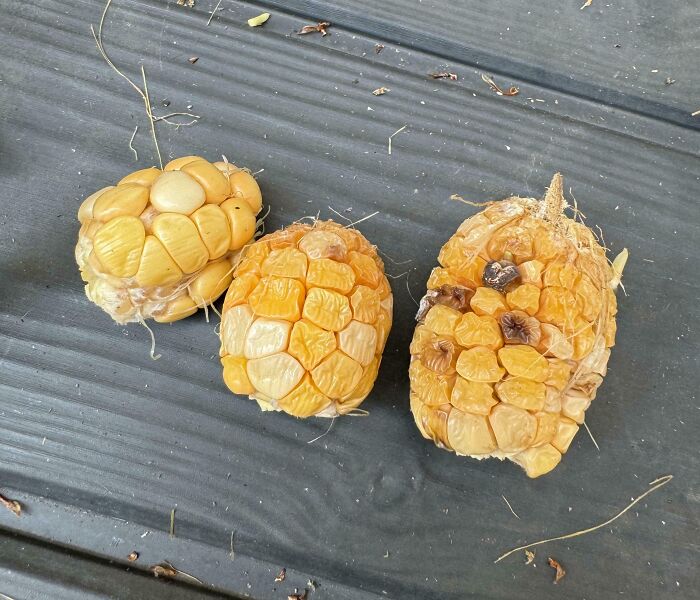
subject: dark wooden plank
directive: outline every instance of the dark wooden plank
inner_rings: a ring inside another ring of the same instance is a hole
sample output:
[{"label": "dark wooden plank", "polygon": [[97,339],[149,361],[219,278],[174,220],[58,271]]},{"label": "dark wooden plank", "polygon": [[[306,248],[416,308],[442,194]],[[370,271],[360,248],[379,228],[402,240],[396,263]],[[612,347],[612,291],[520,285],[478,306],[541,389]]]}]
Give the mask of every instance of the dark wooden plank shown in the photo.
[{"label": "dark wooden plank", "polygon": [[[267,226],[271,230],[309,213],[330,217],[329,205],[358,219],[379,209],[360,229],[389,256],[412,263],[387,267],[395,279],[396,316],[378,385],[366,405],[370,418],[339,420],[330,435],[308,446],[328,425],[260,413],[252,402],[227,395],[220,380],[216,337],[202,315],[155,330],[161,361],[149,360],[147,333],[138,327],[117,327],[84,298],[72,253],[77,228],[74,215],[82,196],[155,159],[139,99],[98,57],[87,27],[99,19],[99,6],[45,0],[33,5],[11,1],[1,24],[3,63],[0,111],[3,175],[0,181],[0,483],[45,516],[0,514],[1,524],[64,544],[76,533],[75,512],[88,511],[95,528],[76,545],[92,553],[119,558],[108,542],[115,518],[134,524],[126,543],[140,541],[135,529],[161,532],[153,552],[169,549],[166,531],[170,509],[177,505],[180,568],[227,590],[272,599],[274,570],[287,566],[301,584],[309,577],[322,583],[314,598],[428,597],[497,599],[522,594],[543,599],[555,593],[544,559],[550,552],[567,566],[566,592],[573,597],[692,597],[697,578],[697,426],[698,342],[693,330],[698,311],[697,133],[653,114],[606,108],[571,94],[551,92],[544,104],[492,96],[479,82],[433,82],[423,76],[437,58],[404,48],[394,64],[367,59],[375,39],[337,26],[326,39],[293,36],[301,17],[279,13],[259,30],[243,24],[260,6],[230,2],[208,29],[203,1],[195,11],[156,2],[116,2],[104,40],[113,59],[135,77],[143,59],[155,105],[167,97],[172,111],[191,105],[202,121],[192,128],[159,129],[161,147],[168,156],[199,152],[213,159],[221,153],[257,171],[271,211]],[[448,201],[453,192],[481,201],[514,193],[539,195],[555,169],[563,171],[590,223],[602,225],[612,252],[628,245],[632,254],[625,281],[629,297],[621,299],[619,338],[609,374],[589,418],[602,452],[581,434],[554,475],[531,482],[513,465],[461,460],[422,441],[408,412],[407,351],[415,308],[405,287],[418,297],[441,244],[473,209]],[[670,471],[675,481],[605,531],[538,551],[537,569],[525,568],[518,558],[494,566],[492,560],[510,545],[602,521],[645,489],[647,482]],[[211,563],[226,561],[230,531],[236,530],[237,577]],[[138,163],[126,145],[136,123]],[[390,155],[386,138],[405,124]],[[516,521],[500,498],[503,493],[523,519]],[[378,99],[369,92],[382,84],[393,90]],[[57,505],[52,514],[41,497]]]}]

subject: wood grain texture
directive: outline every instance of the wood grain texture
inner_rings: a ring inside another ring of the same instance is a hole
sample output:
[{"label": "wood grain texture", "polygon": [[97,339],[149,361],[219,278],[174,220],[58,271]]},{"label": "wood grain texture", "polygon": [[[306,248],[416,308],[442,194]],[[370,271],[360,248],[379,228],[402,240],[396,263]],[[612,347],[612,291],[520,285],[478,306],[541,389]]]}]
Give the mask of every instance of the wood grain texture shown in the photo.
[{"label": "wood grain texture", "polygon": [[[158,2],[116,1],[104,30],[106,51],[134,78],[144,63],[156,112],[189,110],[203,117],[195,127],[157,128],[164,157],[199,153],[213,160],[221,154],[256,171],[270,212],[265,228],[273,230],[307,214],[333,218],[329,205],[354,220],[380,211],[358,227],[386,254],[396,302],[395,321],[376,388],[364,406],[371,416],[338,420],[329,435],[309,445],[329,424],[260,413],[254,403],[228,394],[221,380],[215,327],[200,314],[175,325],[154,327],[160,361],[149,360],[147,332],[138,326],[118,327],[86,299],[73,257],[79,201],[89,193],[155,161],[140,98],[98,56],[88,26],[99,21],[100,5],[42,0],[36,3],[8,2],[0,27],[3,57],[0,94],[0,487],[25,500],[29,512],[21,520],[0,511],[0,526],[76,547],[104,557],[123,559],[123,549],[110,546],[111,530],[125,520],[124,545],[138,544],[144,528],[158,534],[153,557],[173,549],[167,536],[170,510],[176,506],[178,567],[230,592],[271,600],[312,578],[321,584],[311,600],[330,598],[547,598],[555,595],[545,557],[554,555],[569,572],[562,584],[571,597],[693,597],[697,585],[698,533],[698,291],[696,258],[700,255],[698,207],[698,132],[680,117],[682,100],[673,85],[654,99],[658,108],[620,103],[612,108],[551,82],[556,73],[546,41],[523,42],[519,60],[541,58],[537,87],[547,94],[545,104],[495,96],[485,88],[471,59],[457,56],[470,79],[455,83],[426,79],[444,53],[430,46],[390,48],[374,56],[375,34],[342,19],[351,7],[332,9],[333,33],[325,38],[292,34],[309,16],[278,11],[262,29],[244,25],[266,5],[228,2],[209,28],[205,23],[215,3],[198,2],[195,10]],[[407,288],[418,298],[442,244],[474,209],[448,200],[454,192],[479,202],[513,194],[540,195],[555,170],[562,171],[590,224],[600,224],[612,254],[627,246],[631,254],[624,280],[628,296],[620,298],[619,332],[608,375],[588,416],[601,453],[582,432],[555,473],[531,482],[515,465],[460,459],[422,440],[408,411],[408,351],[415,309]],[[538,550],[536,570],[517,557],[494,566],[492,561],[510,546],[602,522],[644,490],[648,481],[668,472],[676,479],[605,531]],[[428,12],[435,31],[441,6],[391,4],[394,21],[408,31]],[[484,28],[521,20],[489,5],[480,19]],[[457,25],[474,21],[472,3],[456,10],[445,39],[459,37]],[[289,588],[275,589],[274,574],[284,566],[296,575]],[[386,13],[354,2],[353,12],[386,23]],[[229,567],[229,534],[235,530],[238,567]],[[675,31],[684,31],[685,8],[677,9]],[[406,130],[394,138],[392,155],[387,154],[388,136],[406,124]],[[485,34],[472,42],[496,55]],[[138,162],[127,146],[135,125]],[[506,496],[522,519],[512,517],[500,495]],[[589,78],[602,74],[600,59],[590,66]],[[380,84],[392,89],[382,97],[370,94]],[[86,532],[75,515],[87,515]]]}]

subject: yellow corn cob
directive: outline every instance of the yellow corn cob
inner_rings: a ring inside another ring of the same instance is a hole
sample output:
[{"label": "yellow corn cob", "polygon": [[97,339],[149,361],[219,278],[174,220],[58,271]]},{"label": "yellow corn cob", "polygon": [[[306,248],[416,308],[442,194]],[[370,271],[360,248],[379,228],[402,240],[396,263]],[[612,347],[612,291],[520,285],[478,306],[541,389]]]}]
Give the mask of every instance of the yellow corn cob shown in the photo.
[{"label": "yellow corn cob", "polygon": [[321,416],[329,417],[348,413],[359,405],[372,389],[392,320],[392,293],[377,252],[360,233],[331,222],[318,221],[311,225],[298,223],[264,237],[247,247],[225,299],[220,333],[223,379],[231,391],[257,400],[263,409],[281,410],[298,417]]},{"label": "yellow corn cob", "polygon": [[160,322],[170,322],[186,317],[212,302],[226,290],[231,281],[233,268],[237,265],[241,248],[253,238],[256,228],[256,215],[261,211],[262,197],[255,179],[246,171],[225,162],[211,163],[197,156],[187,156],[171,161],[161,170],[154,167],[137,171],[125,177],[115,186],[104,188],[85,199],[77,212],[81,225],[75,255],[84,281],[86,295],[120,323],[144,320],[151,317]]},{"label": "yellow corn cob", "polygon": [[410,350],[411,409],[420,432],[441,447],[479,459],[488,457],[507,458],[522,466],[530,477],[537,477],[555,468],[569,447],[602,380],[614,341],[616,304],[614,293],[626,255],[617,262],[619,269],[611,268],[601,247],[587,227],[565,216],[561,177],[556,174],[543,201],[515,197],[491,204],[487,209],[466,220],[440,251],[440,266],[433,270],[417,317],[418,323]]}]

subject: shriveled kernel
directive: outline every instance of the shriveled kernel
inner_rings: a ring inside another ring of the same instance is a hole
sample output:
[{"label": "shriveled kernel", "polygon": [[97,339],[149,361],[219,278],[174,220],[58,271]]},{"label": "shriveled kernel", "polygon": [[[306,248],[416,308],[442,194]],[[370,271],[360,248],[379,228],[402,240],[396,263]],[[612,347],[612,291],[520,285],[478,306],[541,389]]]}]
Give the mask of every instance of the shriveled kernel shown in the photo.
[{"label": "shriveled kernel", "polygon": [[150,189],[150,202],[160,213],[177,213],[185,215],[189,215],[205,203],[205,193],[202,187],[189,175],[180,171],[165,171],[157,178]]},{"label": "shriveled kernel", "polygon": [[225,311],[234,306],[247,302],[248,297],[259,281],[259,277],[252,273],[244,273],[234,279],[230,285],[225,298],[223,309]]},{"label": "shriveled kernel", "polygon": [[411,388],[421,399],[426,405],[435,406],[449,403],[453,387],[455,383],[455,376],[450,376],[440,375],[425,367],[418,359],[411,362],[409,369],[409,376],[411,383]]},{"label": "shriveled kernel", "polygon": [[223,379],[228,388],[235,394],[248,395],[253,394],[255,390],[248,377],[246,369],[247,363],[246,359],[232,356],[226,356],[221,359],[223,370]]},{"label": "shriveled kernel", "polygon": [[590,323],[579,317],[574,323],[570,335],[573,335],[573,339],[574,353],[572,358],[575,360],[580,360],[587,356],[593,349],[596,337],[593,327],[593,323]]},{"label": "shriveled kernel", "polygon": [[294,322],[300,319],[305,296],[305,288],[298,280],[271,276],[262,278],[248,297],[250,305],[256,315],[271,318],[282,319]]},{"label": "shriveled kernel", "polygon": [[153,232],[163,245],[182,271],[186,274],[194,273],[206,265],[209,259],[209,254],[193,222],[187,217],[181,214],[171,213],[162,213],[153,220]]},{"label": "shriveled kernel", "polygon": [[156,314],[154,314],[154,321],[161,323],[169,323],[184,318],[193,314],[197,311],[199,307],[192,298],[185,294],[180,296],[169,302],[163,310]]},{"label": "shriveled kernel", "polygon": [[93,247],[96,257],[104,268],[117,277],[130,277],[135,275],[138,269],[145,240],[145,231],[142,223],[138,218],[131,216],[123,216],[111,220],[100,227],[94,237]]},{"label": "shriveled kernel", "polygon": [[321,288],[312,288],[308,290],[306,301],[305,300],[302,316],[318,326],[331,331],[338,331],[342,329],[349,323],[352,318],[352,313],[349,302],[347,297],[333,291]]},{"label": "shriveled kernel", "polygon": [[455,329],[462,316],[459,311],[444,305],[437,304],[429,310],[425,317],[424,326],[438,335],[451,336],[455,336]]},{"label": "shriveled kernel", "polygon": [[534,441],[532,442],[532,446],[538,446],[550,443],[553,439],[558,431],[559,416],[560,415],[548,412],[539,412],[535,414],[538,422],[537,434]]},{"label": "shriveled kernel", "polygon": [[507,254],[512,256],[518,263],[530,260],[534,256],[532,235],[524,228],[515,226],[517,227],[504,227],[492,236],[487,246],[488,255],[495,258],[500,258]]},{"label": "shriveled kernel", "polygon": [[571,325],[578,314],[578,306],[572,292],[565,288],[561,287],[546,287],[541,291],[540,298],[540,307],[536,316],[540,322],[548,323],[560,327],[566,327]]},{"label": "shriveled kernel", "polygon": [[189,295],[199,304],[210,304],[216,300],[220,295],[224,293],[231,282],[233,269],[229,260],[222,260],[207,264],[193,281],[189,284]]},{"label": "shriveled kernel", "polygon": [[354,388],[358,385],[363,373],[363,369],[359,363],[338,350],[335,350],[317,366],[311,371],[311,375],[315,384],[319,389],[323,393],[332,399],[340,398],[352,392]]},{"label": "shriveled kernel", "polygon": [[262,393],[265,397],[275,400],[279,400],[290,393],[303,378],[305,371],[299,362],[287,353],[279,353],[247,361],[247,374],[256,391]]},{"label": "shriveled kernel", "polygon": [[545,267],[545,264],[537,260],[530,260],[532,261],[527,261],[517,266],[520,274],[520,279],[522,284],[532,284],[539,288],[542,288],[542,273]]},{"label": "shriveled kernel", "polygon": [[512,345],[501,348],[498,352],[498,357],[500,362],[510,374],[516,377],[522,377],[537,382],[544,382],[548,376],[549,366],[546,359],[533,348],[526,345]]},{"label": "shriveled kernel", "polygon": [[143,211],[148,203],[149,193],[148,188],[136,183],[125,183],[112,188],[99,195],[94,202],[92,213],[94,219],[101,221],[108,221],[120,216],[131,216],[138,217]]},{"label": "shriveled kernel", "polygon": [[306,255],[295,248],[285,248],[271,251],[262,264],[261,269],[264,276],[270,275],[298,279],[303,282],[306,278],[308,262]]},{"label": "shriveled kernel", "polygon": [[257,318],[250,326],[246,334],[246,338],[244,348],[244,354],[247,359],[252,359],[259,358],[287,350],[292,324],[286,321],[263,318]]},{"label": "shriveled kernel", "polygon": [[489,454],[497,448],[496,440],[489,426],[487,417],[466,412],[453,408],[449,414],[447,422],[447,435],[450,444],[456,453],[463,455],[478,455]]},{"label": "shriveled kernel", "polygon": [[531,380],[515,377],[497,383],[495,387],[497,394],[501,401],[518,407],[526,410],[535,411],[540,411],[544,408],[546,390],[545,385]]},{"label": "shriveled kernel", "polygon": [[355,360],[364,367],[370,363],[374,357],[377,341],[377,331],[373,326],[353,319],[346,327],[337,334],[338,338],[338,347],[346,354]]},{"label": "shriveled kernel", "polygon": [[454,331],[455,338],[459,344],[465,348],[470,348],[476,346],[486,346],[492,350],[496,350],[503,346],[503,338],[500,327],[496,319],[488,315],[483,316],[479,316],[472,312],[468,312],[461,316],[460,320]]},{"label": "shriveled kernel", "polygon": [[572,389],[567,391],[562,398],[562,414],[580,424],[585,420],[585,412],[588,408],[590,406],[591,400],[588,394],[581,391]]},{"label": "shriveled kernel", "polygon": [[232,356],[243,357],[247,332],[254,319],[254,315],[249,305],[244,304],[233,307],[224,314],[221,323],[221,332],[222,352]]},{"label": "shriveled kernel", "polygon": [[519,452],[529,447],[536,436],[537,428],[537,419],[527,411],[512,405],[500,403],[492,409],[489,420],[497,441],[499,449],[505,452]]},{"label": "shriveled kernel", "polygon": [[500,315],[499,322],[504,339],[507,344],[525,344],[536,347],[539,343],[541,338],[541,325],[537,319],[520,310],[514,310]]},{"label": "shriveled kernel", "polygon": [[574,349],[573,345],[562,332],[556,326],[548,324],[540,324],[542,334],[537,349],[547,356],[553,356],[560,359],[567,360],[573,358]]},{"label": "shriveled kernel", "polygon": [[520,275],[516,265],[508,260],[492,260],[486,264],[482,277],[483,286],[494,289],[500,292],[504,292],[518,283]]},{"label": "shriveled kernel", "polygon": [[459,285],[459,280],[457,276],[451,273],[449,269],[440,267],[434,267],[427,282],[427,289],[437,289],[445,285]]},{"label": "shriveled kernel", "polygon": [[451,404],[462,411],[483,415],[488,415],[492,407],[499,402],[493,396],[493,388],[487,383],[470,381],[461,377],[457,377],[450,399]]},{"label": "shriveled kernel", "polygon": [[[350,292],[355,282],[355,273],[349,265],[327,258],[321,258],[310,261],[306,280],[307,286],[326,288],[345,294]],[[305,254],[301,253],[306,258]]]},{"label": "shriveled kernel", "polygon": [[346,244],[342,238],[333,232],[321,230],[312,230],[305,234],[298,242],[298,248],[307,255],[309,259],[317,260],[320,259],[328,259],[336,261],[345,261],[348,251]]},{"label": "shriveled kernel", "polygon": [[350,297],[350,301],[354,319],[366,323],[375,323],[381,307],[381,303],[379,293],[375,290],[366,286],[359,285],[355,290]]},{"label": "shriveled kernel", "polygon": [[504,296],[497,290],[485,287],[478,287],[470,301],[470,305],[473,311],[478,315],[483,316],[483,315],[498,316],[503,312],[510,310]]},{"label": "shriveled kernel", "polygon": [[606,324],[604,332],[605,342],[606,347],[610,348],[615,345],[615,339],[617,328],[616,322],[613,318],[609,318]]},{"label": "shriveled kernel", "polygon": [[410,402],[410,409],[420,433],[422,434],[424,438],[431,439],[431,437],[425,429],[421,417],[422,410],[425,406],[421,398],[411,389],[409,394]]},{"label": "shriveled kernel", "polygon": [[370,256],[354,251],[348,253],[348,261],[356,276],[356,283],[360,285],[366,285],[372,288],[377,288],[380,280],[380,274],[379,269],[376,263]]},{"label": "shriveled kernel", "polygon": [[429,369],[439,374],[450,375],[454,374],[456,369],[456,362],[458,351],[454,342],[451,338],[445,337],[437,337],[424,349],[420,357],[421,362]]},{"label": "shriveled kernel", "polygon": [[572,263],[555,263],[549,264],[543,273],[543,286],[548,287],[557,286],[573,290],[577,285],[580,277],[580,273]]},{"label": "shriveled kernel", "polygon": [[381,354],[384,350],[392,324],[392,315],[384,310],[380,310],[377,320],[374,324],[377,330],[378,336],[376,354]]},{"label": "shriveled kernel", "polygon": [[249,205],[243,200],[232,198],[223,202],[220,206],[228,218],[231,230],[231,235],[230,250],[238,250],[248,243],[254,237],[256,226],[256,219],[254,214]]},{"label": "shriveled kernel", "polygon": [[88,196],[82,203],[78,210],[78,214],[77,214],[79,222],[84,225],[87,222],[93,218],[93,211],[94,205],[98,198],[104,193],[114,188],[114,186],[107,186]]},{"label": "shriveled kernel", "polygon": [[206,160],[201,157],[193,155],[190,155],[177,158],[169,162],[164,166],[163,171],[175,171],[180,169],[184,166],[192,162]]},{"label": "shriveled kernel", "polygon": [[595,286],[590,277],[584,273],[581,277],[576,287],[575,292],[577,304],[580,311],[584,318],[589,321],[594,321],[600,313],[602,307],[603,295],[599,289]]},{"label": "shriveled kernel", "polygon": [[308,372],[304,377],[299,385],[295,388],[286,396],[278,401],[278,407],[293,416],[304,418],[312,416],[323,410],[331,404],[331,400],[318,389],[314,384]]},{"label": "shriveled kernel", "polygon": [[505,372],[498,364],[495,352],[488,348],[482,346],[478,346],[473,348],[462,351],[459,355],[456,366],[457,371],[461,376],[470,381],[490,383],[498,381],[501,379]]},{"label": "shriveled kernel", "polygon": [[364,367],[362,376],[355,388],[340,400],[342,404],[338,411],[342,414],[346,414],[350,410],[358,406],[368,395],[372,389],[377,376],[381,358],[375,357],[370,364]]},{"label": "shriveled kernel", "polygon": [[567,385],[571,375],[571,366],[567,361],[554,358],[552,359],[548,359],[549,369],[547,378],[544,383],[549,386],[552,386],[558,390],[563,390]]},{"label": "shriveled kernel", "polygon": [[451,406],[432,407],[427,405],[422,405],[420,413],[420,419],[428,438],[432,440],[440,448],[452,449],[449,443],[449,438],[447,432],[447,421],[451,410]]},{"label": "shriveled kernel", "polygon": [[150,235],[145,237],[145,240],[138,270],[135,276],[136,281],[140,287],[157,286],[166,286],[179,281],[183,274],[179,267],[167,252],[165,248],[155,236]]},{"label": "shriveled kernel", "polygon": [[514,456],[512,460],[522,467],[529,478],[536,478],[549,472],[557,466],[561,460],[561,454],[552,444],[547,444],[540,447],[536,447],[530,448]]},{"label": "shriveled kernel", "polygon": [[310,370],[316,366],[336,348],[336,338],[334,334],[319,327],[308,321],[302,319],[296,322],[293,327],[291,334],[288,351],[290,354],[297,358],[305,369]]},{"label": "shriveled kernel", "polygon": [[191,162],[181,167],[181,172],[187,173],[191,177],[202,187],[205,193],[206,202],[212,204],[219,204],[225,200],[230,194],[230,185],[226,177],[213,165],[205,160]]},{"label": "shriveled kernel", "polygon": [[145,169],[137,170],[122,178],[117,184],[120,185],[127,183],[135,183],[149,188],[162,172],[161,170],[155,167],[151,167]]},{"label": "shriveled kernel", "polygon": [[190,218],[194,223],[208,251],[210,259],[214,260],[223,256],[228,252],[231,242],[231,234],[229,223],[223,210],[218,206],[210,204],[206,204],[193,213]]},{"label": "shriveled kernel", "polygon": [[512,291],[506,294],[506,300],[511,309],[523,311],[532,316],[538,312],[539,308],[540,289],[535,285],[531,283],[524,283]]},{"label": "shriveled kernel", "polygon": [[551,443],[562,454],[566,453],[574,437],[578,431],[579,427],[574,421],[566,417],[560,417],[557,432]]},{"label": "shriveled kernel", "polygon": [[552,386],[546,386],[545,404],[543,410],[549,413],[554,413],[558,416],[561,411],[561,399],[562,395],[561,392]]}]

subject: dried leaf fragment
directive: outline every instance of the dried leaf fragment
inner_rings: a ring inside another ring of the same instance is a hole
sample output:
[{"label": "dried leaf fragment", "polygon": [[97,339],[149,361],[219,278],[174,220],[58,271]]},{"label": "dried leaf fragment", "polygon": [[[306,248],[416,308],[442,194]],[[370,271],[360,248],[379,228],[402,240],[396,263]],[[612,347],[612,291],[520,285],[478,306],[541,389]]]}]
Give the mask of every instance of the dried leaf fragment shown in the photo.
[{"label": "dried leaf fragment", "polygon": [[675,83],[676,81],[676,80],[670,77],[667,77],[664,82],[665,85],[671,85]]},{"label": "dried leaf fragment", "polygon": [[324,36],[328,35],[327,28],[331,26],[330,22],[320,22],[315,25],[308,25],[304,26],[298,31],[298,35],[303,35],[317,32]]},{"label": "dried leaf fragment", "polygon": [[529,565],[534,561],[535,557],[535,553],[529,550],[525,550],[526,560],[525,565]]},{"label": "dried leaf fragment", "polygon": [[378,54],[385,48],[385,45],[379,43],[374,46],[375,53]]},{"label": "dried leaf fragment", "polygon": [[611,288],[615,290],[620,284],[624,268],[628,259],[629,253],[625,247],[615,258],[612,263],[613,278],[610,283]]},{"label": "dried leaf fragment", "polygon": [[133,551],[127,556],[127,560],[130,562],[133,562],[139,559],[139,553],[135,551]]},{"label": "dried leaf fragment", "polygon": [[178,570],[171,565],[167,564],[158,564],[151,567],[150,570],[156,578],[160,577],[171,578],[175,578],[178,574]]},{"label": "dried leaf fragment", "polygon": [[199,59],[199,57],[197,56],[193,56],[188,59],[188,62],[191,64],[195,64]]},{"label": "dried leaf fragment", "polygon": [[195,0],[177,0],[177,5],[184,6],[190,8],[194,7],[195,3]]},{"label": "dried leaf fragment", "polygon": [[566,572],[563,568],[558,561],[549,556],[548,561],[549,566],[556,570],[554,582],[555,584],[559,582],[566,574]]},{"label": "dried leaf fragment", "polygon": [[19,501],[7,498],[0,493],[0,504],[2,505],[13,513],[18,517],[21,515],[21,505]]},{"label": "dried leaf fragment", "polygon": [[519,94],[519,88],[512,86],[507,90],[504,90],[496,84],[492,77],[488,75],[482,73],[481,77],[484,82],[488,84],[492,91],[494,91],[497,95],[506,96],[514,96]]},{"label": "dried leaf fragment", "polygon": [[293,594],[288,595],[287,600],[306,600],[307,598],[308,590],[304,589],[303,593],[300,593],[295,590],[295,593]]},{"label": "dried leaf fragment", "polygon": [[262,25],[270,18],[271,14],[266,12],[259,15],[248,20],[247,22],[250,27],[257,27]]},{"label": "dried leaf fragment", "polygon": [[380,96],[385,94],[390,91],[392,91],[388,88],[383,86],[372,91],[372,94],[376,96]]},{"label": "dried leaf fragment", "polygon": [[457,80],[458,78],[457,74],[452,72],[433,72],[428,74],[432,79],[444,79]]},{"label": "dried leaf fragment", "polygon": [[282,568],[278,575],[275,577],[274,581],[277,582],[281,582],[285,580],[286,576],[286,568]]}]

